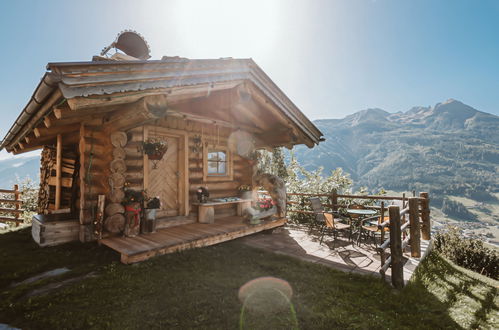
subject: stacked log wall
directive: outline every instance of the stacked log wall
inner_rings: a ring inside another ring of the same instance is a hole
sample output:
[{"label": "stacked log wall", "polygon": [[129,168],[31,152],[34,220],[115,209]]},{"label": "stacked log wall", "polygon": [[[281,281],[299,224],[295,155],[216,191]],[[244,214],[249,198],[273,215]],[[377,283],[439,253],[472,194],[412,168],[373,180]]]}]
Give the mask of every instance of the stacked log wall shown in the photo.
[{"label": "stacked log wall", "polygon": [[[218,127],[214,124],[206,124],[178,118],[170,118],[159,121],[158,125],[164,127],[174,130],[183,130],[187,132],[188,136],[188,149],[189,153],[188,157],[189,197],[189,205],[197,201],[196,192],[199,186],[207,187],[210,193],[210,198],[216,198],[234,196],[239,196],[239,185],[251,185],[252,179],[252,166],[248,160],[234,153],[231,154],[232,160],[232,168],[233,174],[231,179],[227,177],[211,177],[206,181],[204,180],[203,169],[203,148],[227,147],[229,138],[234,129],[223,127]],[[232,205],[218,206],[217,212],[224,212],[223,209],[226,208],[232,212],[234,208]],[[200,149],[196,150],[196,137],[202,137],[202,144]],[[197,208],[191,208],[190,213],[197,213]]]},{"label": "stacked log wall", "polygon": [[[115,205],[123,200],[124,189],[144,190],[144,155],[140,148],[144,138],[144,126],[139,126],[126,131],[127,141],[124,146],[116,146],[111,143],[111,135],[115,132],[105,132],[96,127],[83,127],[80,141],[80,160],[83,164],[80,182],[81,187],[80,192],[80,221],[82,225],[90,225],[93,220],[92,212],[97,207],[98,195],[106,194],[106,209],[104,229],[109,218],[114,222],[115,226],[121,227],[121,211]],[[218,127],[214,124],[206,124],[178,118],[169,117],[155,121],[154,125],[168,129],[173,133],[181,131],[187,133],[188,139],[188,170],[189,184],[187,188],[189,192],[189,205],[197,200],[196,189],[201,186],[209,188],[211,198],[234,196],[239,195],[238,186],[243,185],[250,185],[252,181],[252,167],[251,162],[232,152],[232,178],[224,177],[217,178],[213,177],[205,181],[203,173],[203,148],[227,147],[229,136],[234,130],[226,127]],[[202,136],[202,146],[201,150],[196,150],[195,138]],[[87,175],[91,150],[93,152],[90,179]],[[233,207],[230,205],[220,207],[220,213],[226,207],[228,212],[232,212]],[[124,176],[123,185],[117,183],[120,176]],[[190,213],[197,213],[197,208],[190,207]],[[123,159],[124,164],[118,164],[117,159]],[[114,204],[110,209],[109,204]]]}]

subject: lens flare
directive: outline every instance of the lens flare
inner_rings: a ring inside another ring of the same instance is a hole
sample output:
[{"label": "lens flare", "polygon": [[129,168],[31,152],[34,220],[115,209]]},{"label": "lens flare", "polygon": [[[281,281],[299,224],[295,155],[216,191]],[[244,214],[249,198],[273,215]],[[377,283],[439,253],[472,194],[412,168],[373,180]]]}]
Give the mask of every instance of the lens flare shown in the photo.
[{"label": "lens flare", "polygon": [[228,144],[231,151],[243,157],[247,158],[251,155],[255,148],[254,143],[254,137],[250,134],[246,132],[238,130],[230,134],[228,140]]},{"label": "lens flare", "polygon": [[239,290],[238,296],[243,305],[241,310],[240,319],[240,329],[247,328],[264,328],[270,325],[276,326],[279,324],[285,328],[298,328],[297,318],[291,299],[293,292],[292,288],[288,282],[282,279],[271,277],[261,277],[252,280],[244,284]]}]

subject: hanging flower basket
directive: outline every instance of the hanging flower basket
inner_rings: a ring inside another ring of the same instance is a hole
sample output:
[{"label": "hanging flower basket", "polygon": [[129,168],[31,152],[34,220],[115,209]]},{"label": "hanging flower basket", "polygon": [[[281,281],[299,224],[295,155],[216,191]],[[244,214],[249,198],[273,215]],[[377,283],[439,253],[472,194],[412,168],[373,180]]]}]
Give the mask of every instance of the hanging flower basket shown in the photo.
[{"label": "hanging flower basket", "polygon": [[164,153],[165,152],[161,153],[157,152],[159,153],[147,154],[149,160],[161,160],[163,158],[164,154]]},{"label": "hanging flower basket", "polygon": [[147,141],[143,142],[142,147],[143,151],[148,157],[148,159],[153,161],[153,168],[157,168],[157,163],[161,160],[168,149],[168,146],[167,141],[163,140],[155,139],[148,139]]},{"label": "hanging flower basket", "polygon": [[142,146],[143,150],[144,153],[148,155],[149,159],[161,159],[168,149],[168,146],[167,141],[163,140],[155,139],[148,139],[147,141],[143,142]]}]

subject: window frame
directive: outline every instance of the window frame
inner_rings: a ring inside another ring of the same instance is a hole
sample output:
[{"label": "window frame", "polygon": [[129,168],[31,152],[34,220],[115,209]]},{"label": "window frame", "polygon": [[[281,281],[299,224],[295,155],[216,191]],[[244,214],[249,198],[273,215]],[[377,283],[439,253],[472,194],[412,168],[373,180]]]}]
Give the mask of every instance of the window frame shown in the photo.
[{"label": "window frame", "polygon": [[[207,150],[207,175],[210,176],[226,176],[228,172],[228,161],[227,152],[223,150],[217,149]],[[219,153],[223,153],[224,155],[224,159],[222,160],[218,159],[216,160],[210,159],[209,155],[213,153],[217,153],[217,157]],[[209,164],[211,163],[216,163],[217,165],[217,172],[213,173],[210,173],[210,168]],[[220,170],[220,164],[224,163],[222,164],[226,165],[224,167],[224,171],[222,172],[218,171]]]},{"label": "window frame", "polygon": [[[232,154],[231,153],[226,146],[212,146],[208,147],[206,145],[203,149],[203,181],[214,181],[222,179],[223,180],[232,180],[233,178]],[[212,152],[225,152],[225,162],[226,170],[224,174],[218,173],[208,173],[208,154]]]}]

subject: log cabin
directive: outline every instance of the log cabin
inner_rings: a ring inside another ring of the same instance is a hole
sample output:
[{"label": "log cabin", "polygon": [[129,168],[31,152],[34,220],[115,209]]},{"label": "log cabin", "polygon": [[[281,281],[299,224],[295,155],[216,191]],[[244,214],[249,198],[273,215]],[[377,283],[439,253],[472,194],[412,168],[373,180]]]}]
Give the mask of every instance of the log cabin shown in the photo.
[{"label": "log cabin", "polygon": [[[322,140],[322,134],[261,69],[252,59],[192,59],[165,56],[160,60],[147,60],[148,56],[138,56],[130,50],[126,55],[118,53],[111,57],[97,56],[86,62],[50,63],[29,101],[2,141],[0,147],[16,155],[41,148],[40,185],[37,215],[33,218],[32,236],[41,246],[58,244],[74,240],[85,242],[96,240],[119,252],[123,263],[137,262],[153,256],[193,247],[209,245],[283,225],[287,219],[283,214],[269,218],[257,225],[249,225],[242,217],[244,210],[252,204],[246,199],[226,199],[238,195],[238,187],[245,185],[255,187],[254,150],[285,146],[289,148],[302,143],[311,148]],[[140,217],[138,209],[129,209],[124,203],[128,191],[139,191],[159,198],[161,205],[156,215],[155,228],[143,229],[134,235],[126,233],[128,222]],[[145,144],[159,142],[167,147],[159,158],[144,153]],[[208,203],[198,203],[197,189],[205,186],[211,195]]]}]

